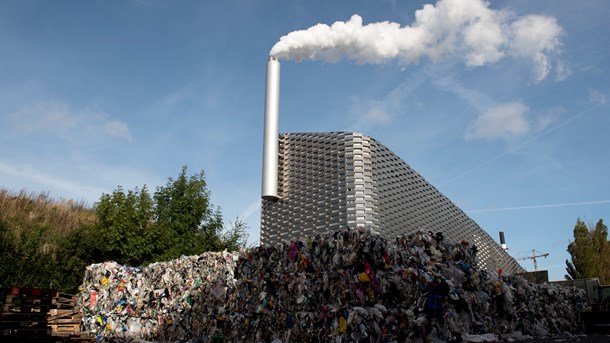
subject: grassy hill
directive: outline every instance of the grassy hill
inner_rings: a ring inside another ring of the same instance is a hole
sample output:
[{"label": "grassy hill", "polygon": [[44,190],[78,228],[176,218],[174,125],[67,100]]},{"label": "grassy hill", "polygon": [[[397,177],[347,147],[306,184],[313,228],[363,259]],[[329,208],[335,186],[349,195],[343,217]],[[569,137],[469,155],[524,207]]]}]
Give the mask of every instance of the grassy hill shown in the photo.
[{"label": "grassy hill", "polygon": [[24,191],[17,193],[0,188],[0,287],[9,287],[14,286],[27,287],[56,288],[66,292],[75,291],[82,281],[83,270],[93,259],[93,252],[87,250],[94,238],[92,229],[97,221],[97,216],[95,210],[72,200],[56,200],[49,197],[48,193],[29,194]]},{"label": "grassy hill", "polygon": [[83,224],[89,224],[96,221],[96,216],[95,211],[91,208],[87,208],[83,203],[79,203],[72,200],[55,200],[49,197],[48,193],[29,194],[24,191],[17,193],[13,193],[5,189],[0,189],[0,220],[12,226],[16,230],[31,228],[35,226],[46,226],[50,227],[53,234],[59,236],[64,237],[68,236],[81,228]]}]

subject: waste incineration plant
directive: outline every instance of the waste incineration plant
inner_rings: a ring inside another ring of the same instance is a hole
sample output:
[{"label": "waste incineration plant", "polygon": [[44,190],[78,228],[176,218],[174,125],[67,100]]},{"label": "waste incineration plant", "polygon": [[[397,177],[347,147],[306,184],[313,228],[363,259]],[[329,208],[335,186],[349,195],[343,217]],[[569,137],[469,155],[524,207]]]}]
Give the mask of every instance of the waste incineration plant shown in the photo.
[{"label": "waste incineration plant", "polygon": [[369,227],[388,239],[420,230],[443,234],[444,238],[452,242],[466,240],[478,248],[479,267],[486,269],[502,269],[507,272],[524,272],[523,268],[476,223],[459,208],[394,153],[373,138],[359,133],[347,132],[320,132],[279,134],[279,89],[280,67],[278,60],[270,56],[267,65],[263,159],[261,227],[261,244],[270,244],[314,236],[324,232],[364,226]]}]

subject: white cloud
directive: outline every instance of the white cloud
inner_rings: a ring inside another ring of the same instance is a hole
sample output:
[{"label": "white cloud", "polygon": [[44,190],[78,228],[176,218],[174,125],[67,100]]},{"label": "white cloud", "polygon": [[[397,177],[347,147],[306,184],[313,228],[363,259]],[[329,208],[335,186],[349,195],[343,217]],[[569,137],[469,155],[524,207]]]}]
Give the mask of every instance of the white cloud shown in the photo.
[{"label": "white cloud", "polygon": [[595,89],[589,89],[589,95],[590,101],[598,104],[605,105],[607,102],[608,98],[608,94],[603,93]]},{"label": "white cloud", "polygon": [[113,120],[115,121],[109,121],[105,123],[101,127],[103,132],[105,132],[108,136],[123,139],[131,142],[132,138],[129,129],[126,123],[119,121]]},{"label": "white cloud", "polygon": [[499,48],[504,44],[506,39],[503,35],[500,25],[494,20],[496,16],[492,13],[464,30],[464,40],[466,44],[470,49],[466,54],[465,59],[468,66],[481,66],[485,64],[495,62],[502,58],[504,54]]},{"label": "white cloud", "polygon": [[427,4],[415,13],[416,20],[411,27],[424,32],[420,35],[426,38],[418,42],[424,45],[423,52],[435,59],[447,53],[457,52],[463,54],[463,58],[468,66],[479,66],[498,61],[503,55],[502,48],[506,40],[502,28],[502,22],[505,17],[504,13],[490,9],[485,1],[438,1],[435,5]]},{"label": "white cloud", "polygon": [[517,20],[511,24],[512,39],[510,45],[511,51],[514,56],[524,58],[531,59],[534,63],[538,81],[543,80],[547,76],[551,69],[551,58],[550,54],[558,50],[560,46],[560,42],[559,38],[562,32],[562,28],[556,23],[556,18],[538,15],[528,15]]},{"label": "white cloud", "polygon": [[27,134],[46,132],[66,138],[76,136],[80,137],[84,134],[88,135],[101,133],[104,136],[123,139],[129,141],[133,140],[127,124],[119,120],[111,119],[109,115],[105,113],[88,109],[78,110],[74,110],[67,104],[60,101],[50,101],[35,104],[31,106],[24,107],[9,115],[9,122],[16,129],[18,133]]},{"label": "white cloud", "polygon": [[513,102],[499,105],[489,109],[478,117],[469,127],[466,133],[465,138],[469,140],[481,139],[492,140],[522,135],[530,131],[530,125],[527,119],[526,115],[528,111],[528,107],[520,102]]}]

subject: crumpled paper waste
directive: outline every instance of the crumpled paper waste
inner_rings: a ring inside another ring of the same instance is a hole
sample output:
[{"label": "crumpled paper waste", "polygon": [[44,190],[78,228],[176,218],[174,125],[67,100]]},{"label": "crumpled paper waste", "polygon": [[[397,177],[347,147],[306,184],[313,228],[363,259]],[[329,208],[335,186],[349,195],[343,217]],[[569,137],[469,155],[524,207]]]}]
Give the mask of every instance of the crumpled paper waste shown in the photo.
[{"label": "crumpled paper waste", "polygon": [[476,247],[465,240],[457,243],[445,242],[442,235],[421,232],[388,240],[363,227],[337,232],[330,232],[300,241],[247,249],[239,253],[206,253],[139,268],[125,267],[111,261],[87,267],[80,299],[83,329],[104,341],[132,341],[136,339],[167,342],[345,342],[490,341],[503,337],[542,337],[554,334],[573,334],[581,331],[579,313],[587,303],[582,290],[544,284],[530,284],[522,277],[477,269]]}]

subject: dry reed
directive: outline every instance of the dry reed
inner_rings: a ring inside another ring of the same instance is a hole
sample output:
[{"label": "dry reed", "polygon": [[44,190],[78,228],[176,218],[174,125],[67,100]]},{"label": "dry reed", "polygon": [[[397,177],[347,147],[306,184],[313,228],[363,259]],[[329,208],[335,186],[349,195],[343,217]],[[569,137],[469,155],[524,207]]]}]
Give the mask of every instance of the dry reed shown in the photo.
[{"label": "dry reed", "polygon": [[50,197],[48,193],[29,193],[24,190],[16,193],[0,187],[0,221],[5,221],[12,229],[17,238],[22,233],[26,233],[34,227],[44,227],[50,230],[49,234],[58,237],[66,237],[83,226],[93,223],[98,219],[94,209],[89,207],[83,202],[79,202],[64,199],[56,200]]}]

